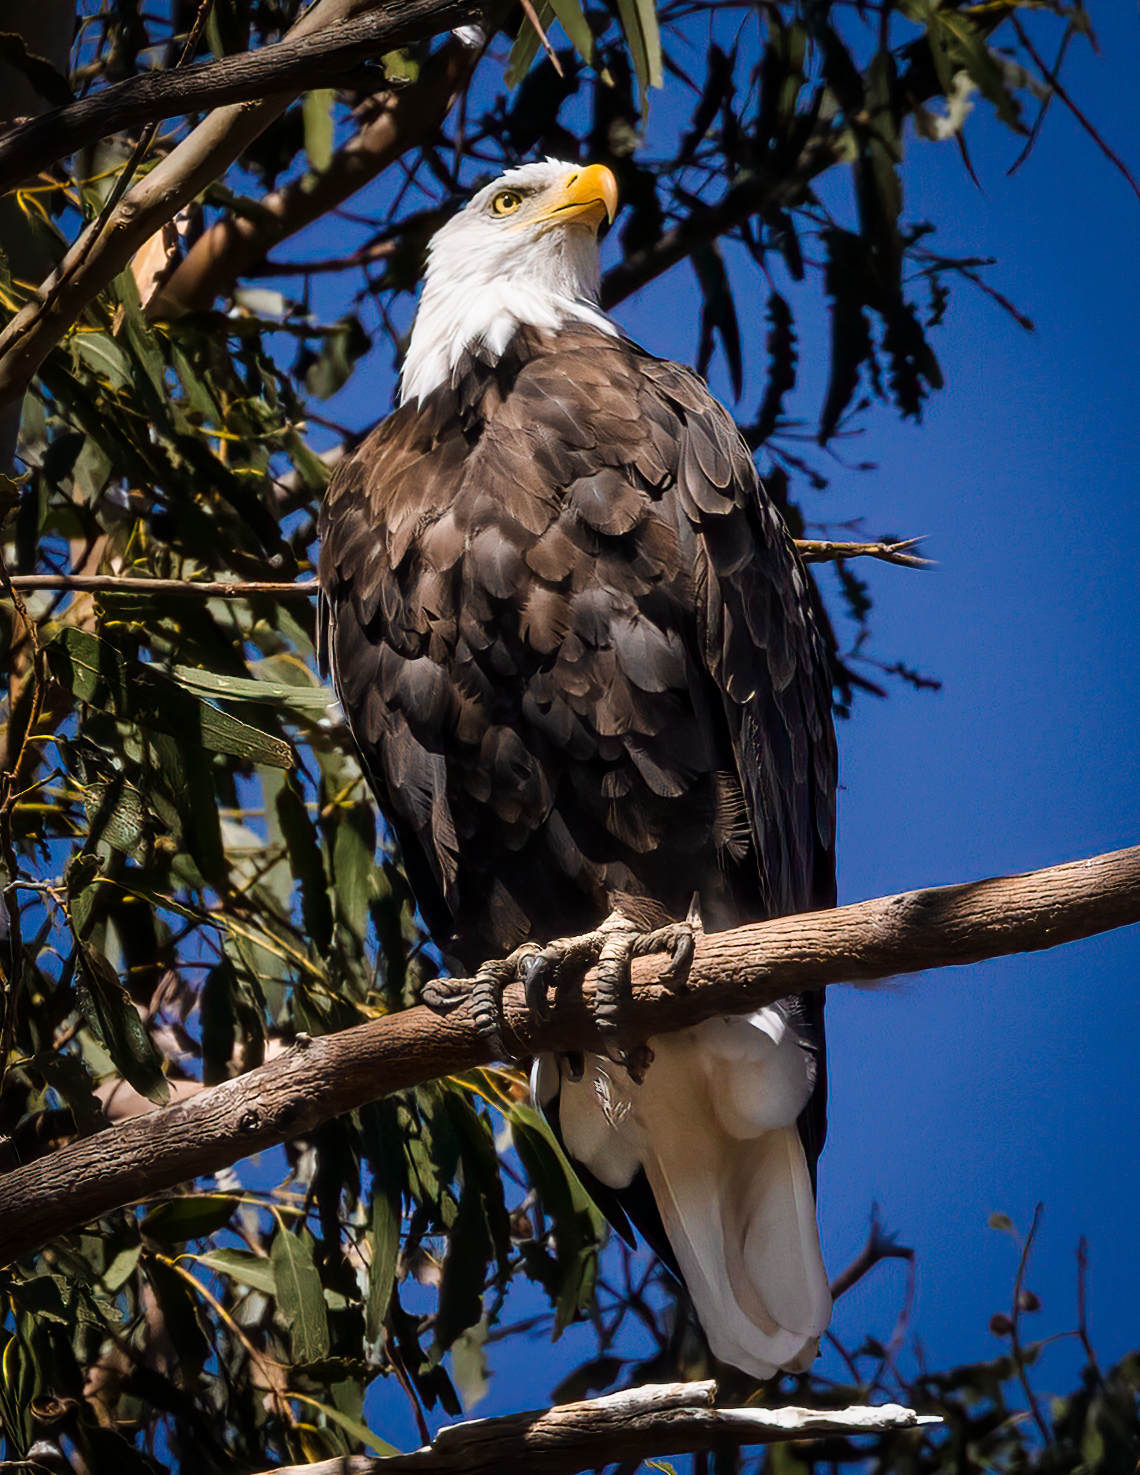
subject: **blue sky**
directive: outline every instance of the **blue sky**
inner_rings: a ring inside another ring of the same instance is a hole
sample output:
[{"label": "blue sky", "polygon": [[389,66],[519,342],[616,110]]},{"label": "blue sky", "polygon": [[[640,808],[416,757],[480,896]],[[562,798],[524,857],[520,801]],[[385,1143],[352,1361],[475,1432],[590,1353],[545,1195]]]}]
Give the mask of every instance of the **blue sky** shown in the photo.
[{"label": "blue sky", "polygon": [[[1004,175],[1020,146],[980,103],[967,129],[981,193],[950,143],[908,145],[905,217],[936,221],[938,249],[999,259],[988,278],[1037,324],[1027,335],[977,290],[960,285],[935,343],[947,382],[918,428],[877,409],[846,459],[876,461],[872,474],[831,466],[828,492],[810,495],[809,515],[836,522],[860,516],[868,533],[925,534],[935,573],[869,566],[878,654],[906,660],[944,683],[936,695],[892,684],[890,700],[859,699],[852,721],[840,724],[841,784],[839,867],[841,901],[1043,866],[1140,841],[1137,733],[1140,714],[1140,482],[1136,473],[1140,383],[1140,203],[1066,111],[1054,102],[1035,153],[1014,177]],[[1140,930],[1130,929],[1050,952],[932,974],[875,990],[830,990],[831,1132],[819,1179],[824,1257],[836,1272],[861,1248],[873,1200],[890,1228],[919,1254],[913,1326],[931,1368],[998,1354],[988,1317],[1008,1305],[1017,1256],[1009,1237],[986,1227],[989,1213],[1002,1210],[1024,1229],[1039,1199],[1046,1212],[1028,1278],[1043,1307],[1025,1334],[1062,1332],[1075,1324],[1075,1248],[1082,1233],[1091,1242],[1091,1336],[1104,1362],[1140,1345],[1140,1283],[1134,1247],[1140,1204],[1137,1172]],[[1134,7],[1096,5],[1102,55],[1074,45],[1065,81],[1118,152],[1140,171],[1136,77],[1140,61],[1140,27]],[[615,313],[624,328],[655,353],[691,362],[697,346],[696,293],[685,265]],[[838,1305],[833,1329],[847,1343],[890,1334],[902,1297],[903,1267],[884,1266]],[[799,399],[789,407],[811,421],[818,413],[827,372],[822,306],[804,310]],[[380,365],[355,377],[332,412],[361,426],[387,410],[390,382]],[[515,1376],[503,1377],[482,1412],[540,1402],[574,1356],[573,1345],[544,1358],[523,1399]],[[1060,1393],[1074,1380],[1079,1356],[1065,1343],[1042,1364],[1040,1385]],[[741,326],[760,364],[763,299],[740,296]],[[740,416],[755,408],[761,382],[751,374]],[[713,388],[731,404],[724,366],[713,363]],[[652,104],[668,116],[668,92]]]}]

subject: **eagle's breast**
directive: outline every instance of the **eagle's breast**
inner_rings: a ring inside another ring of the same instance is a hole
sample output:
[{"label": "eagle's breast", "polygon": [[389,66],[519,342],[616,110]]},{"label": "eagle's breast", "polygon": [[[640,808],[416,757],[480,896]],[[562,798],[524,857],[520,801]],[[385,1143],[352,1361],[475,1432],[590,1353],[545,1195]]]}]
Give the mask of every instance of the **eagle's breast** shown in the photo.
[{"label": "eagle's breast", "polygon": [[[323,621],[340,696],[369,769],[399,830],[421,908],[466,964],[506,950],[527,936],[572,932],[594,925],[617,894],[648,898],[668,914],[683,914],[694,891],[710,928],[811,903],[818,847],[830,848],[830,818],[820,813],[812,747],[826,746],[804,586],[780,520],[760,491],[747,449],[728,417],[696,378],[586,324],[551,332],[522,331],[494,367],[470,358],[449,385],[399,409],[367,438],[333,479],[322,518]],[[765,772],[742,772],[742,755],[755,754]],[[766,805],[759,834],[749,814]]]}]

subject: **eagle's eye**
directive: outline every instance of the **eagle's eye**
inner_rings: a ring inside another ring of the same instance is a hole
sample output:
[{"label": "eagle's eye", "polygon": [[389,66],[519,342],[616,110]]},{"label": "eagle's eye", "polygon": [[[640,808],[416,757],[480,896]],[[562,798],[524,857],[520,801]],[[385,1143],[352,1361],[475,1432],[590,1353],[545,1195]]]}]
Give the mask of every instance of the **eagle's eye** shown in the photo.
[{"label": "eagle's eye", "polygon": [[522,203],[523,197],[519,192],[511,190],[504,190],[497,193],[491,201],[492,212],[497,216],[505,216],[514,213]]}]

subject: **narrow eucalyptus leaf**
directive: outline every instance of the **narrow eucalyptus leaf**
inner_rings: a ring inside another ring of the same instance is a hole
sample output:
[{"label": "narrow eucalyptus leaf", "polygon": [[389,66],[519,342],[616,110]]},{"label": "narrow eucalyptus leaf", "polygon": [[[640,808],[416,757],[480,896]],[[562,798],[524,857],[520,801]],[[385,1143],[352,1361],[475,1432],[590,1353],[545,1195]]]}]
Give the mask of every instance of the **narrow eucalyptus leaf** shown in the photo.
[{"label": "narrow eucalyptus leaf", "polygon": [[168,675],[122,653],[106,641],[85,630],[67,626],[47,646],[48,664],[55,679],[79,699],[122,720],[131,721],[206,749],[277,767],[290,767],[293,759],[288,744],[248,725],[189,692]]},{"label": "narrow eucalyptus leaf", "polygon": [[277,1305],[291,1336],[293,1357],[298,1364],[316,1362],[328,1355],[329,1348],[328,1321],[320,1277],[315,1265],[307,1235],[296,1236],[279,1227],[271,1248],[271,1260],[277,1284]]}]

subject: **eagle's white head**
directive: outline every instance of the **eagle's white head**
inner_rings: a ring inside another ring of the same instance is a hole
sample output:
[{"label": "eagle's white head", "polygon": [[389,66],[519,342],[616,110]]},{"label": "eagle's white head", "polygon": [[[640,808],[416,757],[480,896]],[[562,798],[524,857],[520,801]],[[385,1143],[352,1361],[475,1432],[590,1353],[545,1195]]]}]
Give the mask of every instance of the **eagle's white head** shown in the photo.
[{"label": "eagle's white head", "polygon": [[600,269],[597,233],[603,219],[613,219],[617,205],[617,184],[611,171],[602,165],[578,166],[550,159],[510,170],[480,191],[432,237],[422,292],[401,377],[400,403],[421,398],[449,380],[467,350],[492,361],[501,355],[520,326],[556,329],[570,319],[590,322],[609,333],[617,332],[598,307]]}]

